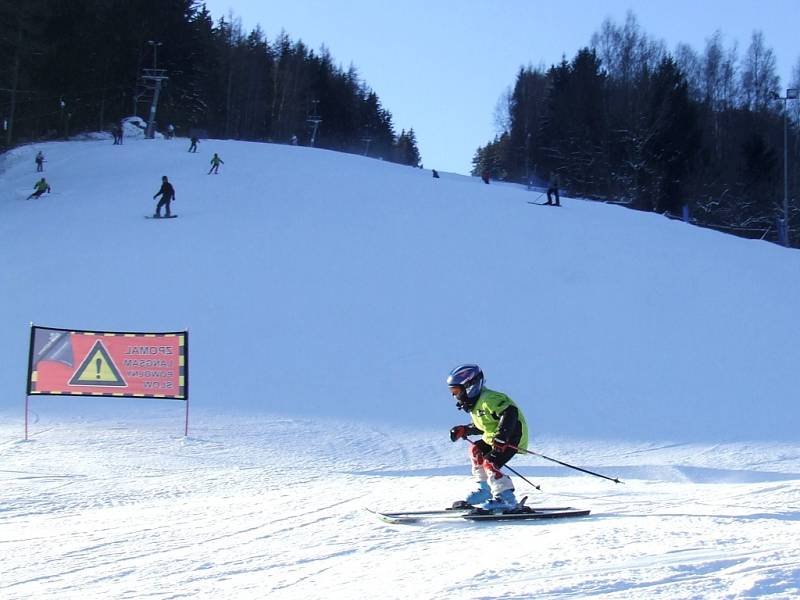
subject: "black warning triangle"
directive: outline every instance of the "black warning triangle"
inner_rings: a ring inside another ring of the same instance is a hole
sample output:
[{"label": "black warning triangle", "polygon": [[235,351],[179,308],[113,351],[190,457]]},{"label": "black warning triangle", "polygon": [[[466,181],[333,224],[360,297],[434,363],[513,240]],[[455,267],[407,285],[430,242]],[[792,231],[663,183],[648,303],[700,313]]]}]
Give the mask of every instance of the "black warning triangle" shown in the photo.
[{"label": "black warning triangle", "polygon": [[75,372],[68,385],[77,386],[97,386],[106,387],[110,386],[127,387],[126,383],[101,341],[97,340],[92,349]]}]

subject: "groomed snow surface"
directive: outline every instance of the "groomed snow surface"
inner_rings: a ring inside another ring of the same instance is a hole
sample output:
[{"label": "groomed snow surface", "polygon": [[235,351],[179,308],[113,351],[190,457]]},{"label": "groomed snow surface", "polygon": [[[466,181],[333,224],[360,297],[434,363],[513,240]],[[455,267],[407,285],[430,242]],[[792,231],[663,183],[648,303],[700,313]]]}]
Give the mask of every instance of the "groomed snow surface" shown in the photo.
[{"label": "groomed snow surface", "polygon": [[[19,148],[0,158],[0,333],[0,598],[794,598],[800,596],[800,465],[797,350],[800,259],[797,252],[611,206],[566,198],[561,209],[531,206],[538,194],[515,186],[403,167],[367,158],[281,145],[202,140],[197,154],[189,154],[187,140],[144,140],[130,132],[121,147],[102,137]],[[536,452],[625,481],[619,485],[532,457],[516,457],[510,465],[542,488],[539,492],[515,476],[517,493],[533,505],[590,508],[590,517],[557,522],[384,524],[364,510],[442,509],[470,489],[465,444],[449,442],[448,428],[464,421],[443,384],[450,367],[473,360],[483,365],[490,387],[509,393],[527,415]],[[116,331],[190,331],[190,429],[183,438],[184,403],[175,401],[33,397],[29,441],[23,440],[24,383],[30,324]],[[145,220],[164,173],[176,187],[173,221]],[[33,157],[41,148],[52,194],[25,201],[36,179]],[[214,151],[225,161],[218,175],[206,175]]]}]

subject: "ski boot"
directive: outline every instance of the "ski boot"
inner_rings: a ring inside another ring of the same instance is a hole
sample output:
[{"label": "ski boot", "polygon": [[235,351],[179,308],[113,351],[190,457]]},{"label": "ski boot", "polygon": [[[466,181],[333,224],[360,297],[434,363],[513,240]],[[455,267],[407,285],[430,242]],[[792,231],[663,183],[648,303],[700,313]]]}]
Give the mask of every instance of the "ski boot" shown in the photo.
[{"label": "ski boot", "polygon": [[491,493],[487,482],[480,481],[477,488],[467,495],[466,499],[462,501],[457,501],[453,503],[452,508],[454,509],[471,508],[477,505],[479,505],[487,501],[491,498]]},{"label": "ski boot", "polygon": [[489,500],[483,503],[480,508],[493,512],[502,512],[514,510],[518,504],[512,488],[501,492]]}]

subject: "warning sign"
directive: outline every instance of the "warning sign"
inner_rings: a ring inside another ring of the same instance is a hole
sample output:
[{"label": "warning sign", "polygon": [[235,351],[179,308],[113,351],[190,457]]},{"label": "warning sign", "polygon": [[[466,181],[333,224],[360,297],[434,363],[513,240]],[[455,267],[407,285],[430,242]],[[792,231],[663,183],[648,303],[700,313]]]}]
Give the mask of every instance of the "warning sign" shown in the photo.
[{"label": "warning sign", "polygon": [[28,394],[85,395],[188,399],[188,332],[144,333],[78,331],[32,326],[28,376]]},{"label": "warning sign", "polygon": [[126,387],[126,383],[110,356],[108,352],[99,339],[75,373],[69,383],[69,385],[86,386],[96,386],[100,385],[105,386],[115,386]]}]

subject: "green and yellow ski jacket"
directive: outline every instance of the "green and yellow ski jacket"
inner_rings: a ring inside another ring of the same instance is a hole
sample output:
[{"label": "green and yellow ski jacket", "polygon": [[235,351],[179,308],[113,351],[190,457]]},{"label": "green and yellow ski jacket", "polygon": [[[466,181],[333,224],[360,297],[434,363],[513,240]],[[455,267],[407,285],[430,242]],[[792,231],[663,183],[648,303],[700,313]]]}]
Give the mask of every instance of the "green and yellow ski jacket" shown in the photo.
[{"label": "green and yellow ski jacket", "polygon": [[[524,416],[517,406],[508,396],[503,393],[484,388],[474,406],[470,411],[471,420],[475,426],[483,432],[482,439],[491,446],[498,432],[502,413],[510,406],[517,407],[518,421],[521,426],[521,439],[514,445],[523,450],[527,449],[528,437],[528,429]],[[513,443],[513,431],[508,435],[512,438],[504,441]]]}]

